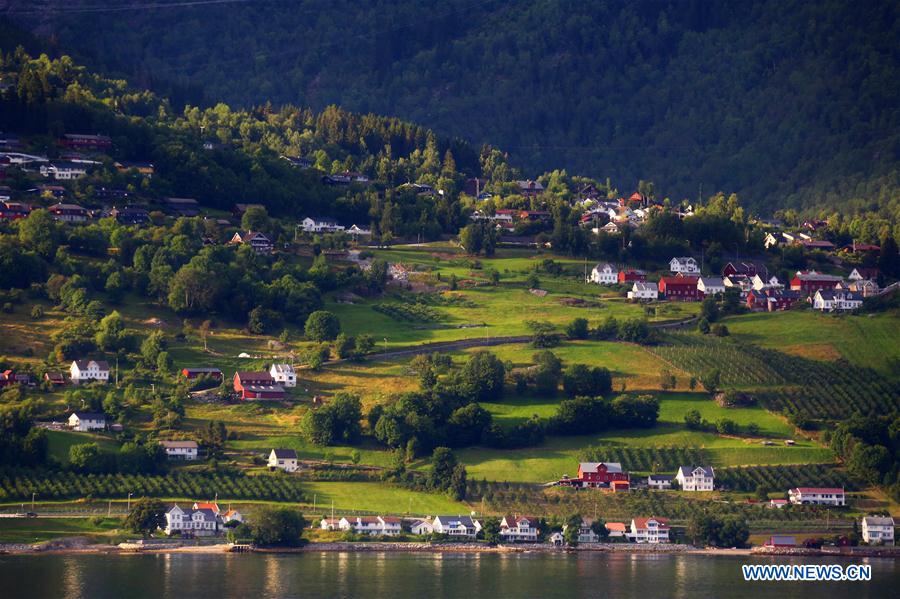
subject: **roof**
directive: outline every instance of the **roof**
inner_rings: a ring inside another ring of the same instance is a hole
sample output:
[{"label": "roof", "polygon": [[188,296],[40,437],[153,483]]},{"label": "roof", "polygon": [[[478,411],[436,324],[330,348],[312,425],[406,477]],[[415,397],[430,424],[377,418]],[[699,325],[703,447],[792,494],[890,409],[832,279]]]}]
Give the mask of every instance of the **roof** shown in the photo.
[{"label": "roof", "polygon": [[168,204],[181,205],[198,205],[198,201],[196,199],[188,198],[183,198],[169,197],[164,199],[164,202]]},{"label": "roof", "polygon": [[594,268],[594,270],[602,270],[606,269],[614,272],[618,272],[617,271],[613,265],[609,263],[598,263]]},{"label": "roof", "polygon": [[659,528],[668,528],[668,519],[659,517],[651,517],[647,518],[634,518],[633,521],[636,529],[643,529],[647,528],[647,523],[651,520],[655,521],[659,524]]},{"label": "roof", "polygon": [[722,277],[700,277],[698,282],[702,281],[705,287],[724,287],[724,281]]},{"label": "roof", "polygon": [[678,257],[673,257],[670,261],[670,263],[675,260],[677,260],[681,262],[691,261],[695,261],[694,257],[688,256],[680,256]]},{"label": "roof", "polygon": [[101,412],[92,412],[74,411],[73,414],[80,420],[106,420],[107,416]]},{"label": "roof", "polygon": [[608,522],[604,525],[609,531],[614,532],[626,532],[626,524],[619,522]]},{"label": "roof", "polygon": [[714,476],[714,469],[710,466],[680,466],[678,472],[685,476],[692,476],[692,472],[698,468],[704,471],[705,476],[712,477]]},{"label": "roof", "polygon": [[211,367],[186,367],[182,369],[182,372],[203,373],[220,373],[221,375],[221,370],[219,368]]},{"label": "roof", "polygon": [[273,378],[267,371],[237,371],[234,376],[243,382],[244,380],[255,381],[267,381],[271,384],[275,383]]},{"label": "roof", "polygon": [[664,276],[660,278],[660,284],[665,283],[666,286],[674,285],[677,286],[681,285],[692,286],[696,286],[699,277],[695,276]]},{"label": "roof", "polygon": [[380,520],[387,524],[397,524],[399,525],[401,523],[401,519],[398,517],[386,516],[382,516],[381,515]]},{"label": "roof", "polygon": [[272,364],[271,368],[275,370],[278,374],[294,374],[294,367],[290,364],[281,363]]},{"label": "roof", "polygon": [[219,507],[216,502],[195,502],[194,505],[195,507],[192,509],[199,510],[209,510],[216,513],[220,512]]},{"label": "roof", "polygon": [[795,278],[801,281],[829,281],[838,282],[844,280],[841,276],[830,275],[816,272],[815,271],[805,272],[799,271],[795,274]]},{"label": "roof", "polygon": [[196,441],[160,441],[159,444],[168,449],[197,449],[198,445]]},{"label": "roof", "polygon": [[817,494],[827,493],[828,494],[844,494],[844,488],[828,487],[817,488],[815,487],[798,487],[790,490],[795,491],[800,493]]},{"label": "roof", "polygon": [[888,516],[867,516],[863,518],[863,519],[866,524],[870,526],[894,526],[894,521],[892,517]]},{"label": "roof", "polygon": [[606,471],[612,473],[621,473],[622,469],[621,464],[613,462],[608,463],[600,462],[581,462],[579,466],[582,472],[596,473],[601,465],[606,467]]},{"label": "roof", "polygon": [[467,527],[474,527],[475,525],[473,519],[469,516],[454,516],[445,515],[441,516],[436,516],[434,520],[435,522],[440,521],[442,525],[456,526],[459,525]]},{"label": "roof", "polygon": [[663,481],[672,481],[675,477],[672,475],[666,475],[652,474],[648,476],[648,480]]},{"label": "roof", "polygon": [[108,362],[101,360],[75,360],[74,362],[80,371],[89,367],[90,362],[95,362],[100,370],[109,370],[109,366]]},{"label": "roof", "polygon": [[273,449],[271,452],[275,454],[276,459],[297,459],[297,455],[295,450],[291,449]]},{"label": "roof", "polygon": [[336,220],[332,218],[328,217],[319,217],[309,216],[308,219],[312,220],[317,223],[332,225],[336,225],[338,224]]},{"label": "roof", "polygon": [[863,301],[863,296],[856,292],[841,290],[820,290],[816,293],[826,300],[833,300],[838,298],[848,300]]},{"label": "roof", "polygon": [[640,291],[658,291],[658,287],[656,282],[645,282],[635,281],[633,285],[633,290]]}]

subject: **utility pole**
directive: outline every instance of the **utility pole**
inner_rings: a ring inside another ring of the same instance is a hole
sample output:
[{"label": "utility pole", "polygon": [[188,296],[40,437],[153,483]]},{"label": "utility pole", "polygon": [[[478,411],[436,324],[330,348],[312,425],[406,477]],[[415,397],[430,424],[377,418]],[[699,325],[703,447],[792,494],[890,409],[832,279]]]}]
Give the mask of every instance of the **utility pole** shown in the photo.
[{"label": "utility pole", "polygon": [[317,494],[314,494],[314,506],[313,513],[317,512],[316,511],[317,501]]},{"label": "utility pole", "polygon": [[35,508],[35,497],[36,493],[34,491],[32,494],[31,511],[34,512]]},{"label": "utility pole", "polygon": [[127,510],[130,514],[130,500],[133,494],[134,493],[130,493],[128,494],[127,505]]}]

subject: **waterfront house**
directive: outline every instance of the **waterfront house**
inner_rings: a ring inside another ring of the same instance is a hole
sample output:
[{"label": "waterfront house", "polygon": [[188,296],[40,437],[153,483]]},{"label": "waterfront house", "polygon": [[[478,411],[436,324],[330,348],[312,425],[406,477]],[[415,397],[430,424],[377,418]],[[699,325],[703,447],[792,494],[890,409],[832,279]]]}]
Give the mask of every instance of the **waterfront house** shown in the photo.
[{"label": "waterfront house", "polygon": [[432,523],[430,519],[416,519],[411,523],[410,528],[410,532],[414,535],[422,535],[431,534],[433,531],[433,527]]},{"label": "waterfront house", "polygon": [[110,373],[110,369],[109,365],[106,361],[98,360],[74,360],[70,366],[70,379],[74,384],[78,384],[95,381],[104,382],[108,381]]},{"label": "waterfront house", "polygon": [[219,516],[210,508],[193,509],[189,508],[182,509],[176,504],[165,512],[166,523],[163,530],[168,536],[178,532],[184,537],[214,536],[218,534],[220,525]]},{"label": "waterfront house", "polygon": [[270,470],[280,469],[289,472],[295,472],[299,467],[297,453],[292,449],[272,449],[269,455],[267,465]]},{"label": "waterfront house", "polygon": [[341,530],[340,525],[342,519],[334,518],[322,518],[320,522],[320,529],[325,530],[332,531],[336,531]]},{"label": "waterfront house", "polygon": [[501,520],[500,529],[500,538],[506,542],[538,542],[538,519],[533,517],[521,516],[514,517],[507,515]]},{"label": "waterfront house", "polygon": [[628,528],[625,523],[617,522],[608,522],[604,524],[607,531],[607,536],[610,538],[623,538],[627,535]]},{"label": "waterfront house", "polygon": [[474,540],[477,533],[480,529],[480,525],[469,516],[436,516],[432,522],[433,532],[439,534],[445,534],[452,537],[469,539]]},{"label": "waterfront house", "polygon": [[87,432],[95,430],[104,430],[107,425],[107,416],[102,413],[93,412],[75,411],[68,417],[68,425],[72,430],[80,432]]},{"label": "waterfront house", "polygon": [[177,460],[193,461],[198,459],[198,445],[196,441],[184,440],[178,441],[160,441],[159,443],[165,450],[168,459]]},{"label": "waterfront house", "polygon": [[872,545],[894,545],[894,531],[895,523],[892,517],[888,516],[865,516],[862,520],[862,537],[864,541]]},{"label": "waterfront house", "polygon": [[630,533],[629,537],[636,543],[641,543],[656,544],[669,542],[669,527],[667,519],[650,517],[651,518],[634,518],[631,522]]},{"label": "waterfront house", "polygon": [[712,491],[714,487],[714,469],[710,466],[681,466],[676,474],[675,478],[683,491]]},{"label": "waterfront house", "polygon": [[788,492],[789,499],[792,504],[811,504],[835,506],[844,506],[846,503],[845,493],[843,488],[827,488],[799,487],[790,489]]}]

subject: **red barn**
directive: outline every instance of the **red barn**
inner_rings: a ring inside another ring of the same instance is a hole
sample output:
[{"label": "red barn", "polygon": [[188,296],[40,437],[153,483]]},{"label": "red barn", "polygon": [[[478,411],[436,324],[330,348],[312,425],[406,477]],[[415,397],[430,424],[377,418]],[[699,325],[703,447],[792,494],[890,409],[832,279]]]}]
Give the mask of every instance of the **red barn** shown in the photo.
[{"label": "red barn", "polygon": [[188,379],[195,379],[202,376],[207,376],[219,381],[223,380],[223,374],[220,369],[211,367],[197,367],[193,368],[182,368],[181,375]]},{"label": "red barn", "polygon": [[106,150],[112,148],[112,141],[110,137],[103,135],[73,134],[67,134],[60,140],[60,144],[67,148],[76,149],[101,150]]},{"label": "red barn", "polygon": [[624,269],[619,271],[618,276],[618,283],[623,284],[635,282],[646,282],[646,274],[644,271],[636,269]]},{"label": "red barn", "polygon": [[628,474],[623,471],[620,463],[583,462],[579,464],[578,477],[577,481],[573,481],[585,487],[609,487],[613,482],[618,481],[627,483],[629,480]]},{"label": "red barn", "polygon": [[790,290],[799,291],[806,295],[814,295],[816,291],[823,290],[834,289],[835,285],[843,281],[843,277],[823,274],[815,271],[798,271],[790,283]]},{"label": "red barn", "polygon": [[762,290],[751,290],[747,296],[747,307],[752,310],[779,311],[790,309],[796,303],[802,299],[802,295],[798,292],[789,290],[775,289],[764,289]]},{"label": "red barn", "polygon": [[31,206],[18,202],[4,201],[0,203],[0,219],[5,220],[16,220],[27,217],[31,210]]},{"label": "red barn", "polygon": [[697,287],[699,277],[695,276],[684,276],[681,272],[675,276],[665,276],[660,279],[659,286],[659,294],[664,295],[667,300],[672,301],[700,301],[703,297]]},{"label": "red barn", "polygon": [[274,378],[267,372],[262,371],[256,372],[241,372],[239,371],[235,373],[233,383],[234,391],[240,393],[242,400],[255,399],[272,399],[276,400],[285,398],[285,392],[283,388],[275,382]]}]

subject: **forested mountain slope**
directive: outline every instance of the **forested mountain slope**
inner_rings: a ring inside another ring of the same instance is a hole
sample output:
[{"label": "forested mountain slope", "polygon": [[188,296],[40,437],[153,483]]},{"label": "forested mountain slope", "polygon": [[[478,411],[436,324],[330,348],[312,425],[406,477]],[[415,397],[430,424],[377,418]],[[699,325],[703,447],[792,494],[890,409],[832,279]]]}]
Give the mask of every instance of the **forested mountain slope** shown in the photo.
[{"label": "forested mountain slope", "polygon": [[631,188],[639,178],[650,179],[676,199],[720,189],[734,190],[756,207],[768,210],[789,206],[887,203],[900,185],[900,78],[898,74],[899,5],[875,0],[817,2],[758,0],[744,2],[670,1],[637,2],[548,0],[536,2],[449,0],[439,6],[416,0],[387,0],[371,4],[337,0],[176,3],[177,7],[162,8],[163,3],[110,2],[102,7],[89,0],[30,2],[7,0],[0,10],[93,65],[169,94],[176,103],[204,97],[240,105],[289,102],[320,108],[332,102],[352,110],[395,115],[427,125],[439,133],[497,145],[510,152],[512,161],[535,173],[560,167],[594,176],[610,176],[620,188]]}]

